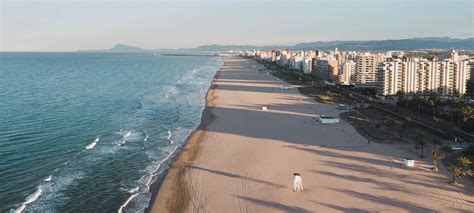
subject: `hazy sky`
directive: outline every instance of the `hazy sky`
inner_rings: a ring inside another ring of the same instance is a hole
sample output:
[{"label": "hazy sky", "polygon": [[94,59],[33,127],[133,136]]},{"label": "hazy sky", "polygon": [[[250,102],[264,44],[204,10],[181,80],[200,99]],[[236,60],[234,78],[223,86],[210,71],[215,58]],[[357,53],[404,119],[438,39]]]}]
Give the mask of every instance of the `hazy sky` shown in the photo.
[{"label": "hazy sky", "polygon": [[83,1],[75,0],[54,1],[34,0],[0,0],[1,13],[0,18],[0,51],[74,51],[80,49],[94,49],[109,48],[119,43],[146,48],[164,48],[193,47],[205,44],[247,44],[258,45],[281,44],[293,44],[301,42],[339,40],[391,39],[434,36],[472,37],[474,33],[473,18],[474,0],[350,0],[338,1],[334,0],[314,1],[248,1],[162,1],[140,0],[136,1],[90,0]]}]

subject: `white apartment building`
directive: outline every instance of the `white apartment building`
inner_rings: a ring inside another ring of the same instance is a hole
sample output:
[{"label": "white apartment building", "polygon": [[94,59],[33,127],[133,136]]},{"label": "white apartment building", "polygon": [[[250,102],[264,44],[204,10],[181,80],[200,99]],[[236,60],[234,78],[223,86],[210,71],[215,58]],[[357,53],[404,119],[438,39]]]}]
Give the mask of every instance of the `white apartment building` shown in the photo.
[{"label": "white apartment building", "polygon": [[339,84],[344,85],[352,85],[353,83],[356,67],[356,63],[355,62],[351,60],[347,60],[347,61],[340,65],[339,67],[339,71],[338,78]]},{"label": "white apartment building", "polygon": [[313,66],[313,59],[310,57],[306,56],[303,61],[303,71],[305,74],[309,74],[311,73],[313,69],[312,70]]},{"label": "white apartment building", "polygon": [[456,91],[462,94],[466,94],[466,86],[467,82],[470,78],[470,69],[467,61],[462,61],[454,62],[451,60],[438,61],[418,60],[409,61],[393,60],[395,61],[381,63],[378,67],[378,92],[382,95],[395,95],[398,91],[411,92],[420,92],[429,91],[436,92],[444,96],[451,95]]}]

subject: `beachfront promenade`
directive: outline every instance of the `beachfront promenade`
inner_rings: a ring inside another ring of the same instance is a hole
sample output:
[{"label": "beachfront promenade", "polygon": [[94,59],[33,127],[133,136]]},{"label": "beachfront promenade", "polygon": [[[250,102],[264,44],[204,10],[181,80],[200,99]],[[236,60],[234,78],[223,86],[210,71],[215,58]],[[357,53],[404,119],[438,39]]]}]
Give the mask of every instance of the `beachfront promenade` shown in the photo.
[{"label": "beachfront promenade", "polygon": [[[317,125],[312,122],[312,118],[315,114],[336,115],[340,113],[336,105],[318,103],[299,93],[296,88],[286,90],[279,88],[289,85],[264,72],[259,72],[263,67],[253,61],[236,57],[223,57],[225,64],[217,74],[208,96],[208,105],[200,129],[193,134],[178,160],[172,166],[155,200],[152,212],[177,212],[185,210],[190,212],[309,212],[359,211],[428,212],[435,210],[444,212],[471,211],[474,207],[474,190],[453,186],[447,183],[449,178],[443,167],[439,173],[430,170],[429,159],[419,160],[416,154],[404,150],[394,145],[369,143],[350,124],[343,120],[337,125]],[[305,192],[292,192],[292,174],[295,172],[301,173]],[[408,169],[402,166],[403,159],[408,157],[416,158],[416,168]],[[268,111],[262,111],[262,106],[268,106]]]}]

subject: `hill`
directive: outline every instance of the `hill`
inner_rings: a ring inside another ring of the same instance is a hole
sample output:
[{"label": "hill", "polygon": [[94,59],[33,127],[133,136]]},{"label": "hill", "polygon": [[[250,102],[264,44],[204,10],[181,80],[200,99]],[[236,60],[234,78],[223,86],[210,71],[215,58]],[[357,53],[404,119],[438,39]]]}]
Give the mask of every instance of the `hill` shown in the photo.
[{"label": "hill", "polygon": [[352,40],[344,41],[320,41],[304,43],[299,43],[295,45],[291,46],[272,45],[266,46],[244,45],[219,45],[215,44],[211,45],[204,45],[193,48],[165,49],[144,49],[137,47],[130,46],[122,44],[118,44],[111,49],[93,50],[83,50],[80,52],[149,52],[172,53],[180,53],[184,52],[199,53],[207,53],[228,51],[257,50],[287,49],[294,50],[328,50],[336,48],[347,51],[378,51],[401,50],[407,51],[412,50],[454,49],[469,50],[474,50],[474,38],[460,39],[454,39],[447,37],[427,37],[423,38],[400,39],[392,40],[379,40],[357,41]]}]

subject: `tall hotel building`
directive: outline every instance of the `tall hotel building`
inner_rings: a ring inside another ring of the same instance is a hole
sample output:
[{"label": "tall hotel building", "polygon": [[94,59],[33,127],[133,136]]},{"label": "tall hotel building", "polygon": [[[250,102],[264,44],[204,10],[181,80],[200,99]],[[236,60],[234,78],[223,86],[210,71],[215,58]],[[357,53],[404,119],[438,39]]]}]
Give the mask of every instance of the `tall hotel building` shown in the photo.
[{"label": "tall hotel building", "polygon": [[448,59],[443,61],[432,61],[415,59],[412,61],[402,61],[398,59],[392,61],[380,63],[378,67],[378,93],[382,95],[395,95],[398,91],[411,92],[420,92],[429,91],[436,92],[444,96],[451,95],[456,91],[462,94],[466,93],[466,86],[467,82],[470,78],[470,73],[468,61],[453,61]]}]

